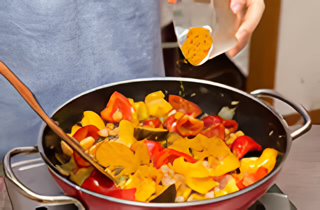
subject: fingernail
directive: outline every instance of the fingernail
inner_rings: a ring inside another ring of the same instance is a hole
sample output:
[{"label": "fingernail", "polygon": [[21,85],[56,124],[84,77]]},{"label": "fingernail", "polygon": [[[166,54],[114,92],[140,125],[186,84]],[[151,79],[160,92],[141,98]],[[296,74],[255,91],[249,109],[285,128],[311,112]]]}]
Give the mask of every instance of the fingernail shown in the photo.
[{"label": "fingernail", "polygon": [[232,12],[233,11],[236,15],[241,9],[242,5],[238,3],[237,3],[233,5],[231,5]]}]

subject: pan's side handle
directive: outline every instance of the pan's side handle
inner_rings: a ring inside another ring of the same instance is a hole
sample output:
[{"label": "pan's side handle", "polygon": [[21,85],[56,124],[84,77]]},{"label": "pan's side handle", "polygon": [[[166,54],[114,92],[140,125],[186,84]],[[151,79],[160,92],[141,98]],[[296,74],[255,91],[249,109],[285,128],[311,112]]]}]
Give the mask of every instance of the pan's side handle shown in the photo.
[{"label": "pan's side handle", "polygon": [[297,138],[307,132],[311,127],[311,120],[306,110],[300,105],[295,104],[284,98],[282,95],[275,91],[271,89],[257,89],[259,90],[252,91],[250,94],[256,97],[267,97],[274,98],[278,99],[292,107],[295,110],[301,115],[304,121],[303,124],[303,126],[296,130],[291,133],[292,140],[296,139]]},{"label": "pan's side handle", "polygon": [[73,204],[77,206],[79,210],[85,210],[84,206],[81,203],[81,202],[76,199],[72,197],[66,196],[48,196],[40,195],[32,191],[22,184],[17,178],[14,174],[12,169],[11,166],[11,157],[15,156],[15,155],[24,153],[26,154],[37,153],[38,149],[35,147],[18,147],[9,151],[5,156],[3,160],[3,164],[5,176],[20,189],[21,192],[28,198],[48,206],[60,205]]}]

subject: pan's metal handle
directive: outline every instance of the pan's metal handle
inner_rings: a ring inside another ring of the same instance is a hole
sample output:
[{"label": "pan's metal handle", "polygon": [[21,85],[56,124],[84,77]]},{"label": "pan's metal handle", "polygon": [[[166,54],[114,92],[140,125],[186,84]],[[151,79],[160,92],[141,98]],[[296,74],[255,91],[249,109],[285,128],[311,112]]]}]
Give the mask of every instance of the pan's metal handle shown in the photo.
[{"label": "pan's metal handle", "polygon": [[9,151],[5,156],[3,162],[5,176],[20,189],[23,194],[28,198],[48,206],[60,205],[73,204],[77,206],[79,210],[85,210],[84,206],[81,203],[81,202],[76,199],[72,197],[66,196],[48,196],[40,195],[32,191],[22,184],[17,178],[14,174],[12,169],[11,166],[11,157],[17,155],[17,154],[26,153],[26,154],[37,153],[38,151],[37,147],[18,147]]},{"label": "pan's metal handle", "polygon": [[268,97],[272,98],[273,97],[280,100],[285,103],[292,107],[295,110],[302,116],[304,121],[302,127],[296,130],[291,133],[292,140],[296,139],[297,138],[307,132],[311,127],[311,120],[306,110],[300,105],[295,104],[286,99],[279,93],[271,89],[257,89],[259,90],[252,91],[250,94],[256,97]]}]

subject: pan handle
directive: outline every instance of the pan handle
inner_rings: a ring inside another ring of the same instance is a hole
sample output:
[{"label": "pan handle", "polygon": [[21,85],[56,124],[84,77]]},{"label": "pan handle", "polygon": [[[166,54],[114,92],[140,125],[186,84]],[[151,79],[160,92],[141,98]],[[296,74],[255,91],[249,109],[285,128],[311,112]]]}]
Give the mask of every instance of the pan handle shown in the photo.
[{"label": "pan handle", "polygon": [[79,210],[85,210],[84,206],[81,203],[81,202],[76,199],[72,197],[66,196],[48,196],[40,195],[32,191],[22,184],[17,178],[14,174],[12,169],[11,166],[11,157],[15,156],[15,155],[24,153],[26,154],[30,154],[39,152],[37,147],[18,147],[9,151],[5,156],[3,162],[5,176],[20,189],[23,194],[28,198],[48,206],[60,205],[73,204],[77,206]]},{"label": "pan handle", "polygon": [[273,98],[271,97],[278,99],[292,107],[295,110],[302,116],[304,121],[302,127],[296,130],[291,133],[292,140],[296,139],[297,138],[307,132],[311,127],[311,120],[307,112],[302,105],[299,104],[299,105],[293,103],[286,99],[279,93],[271,89],[257,89],[259,90],[252,91],[250,94],[256,97],[268,97]]}]

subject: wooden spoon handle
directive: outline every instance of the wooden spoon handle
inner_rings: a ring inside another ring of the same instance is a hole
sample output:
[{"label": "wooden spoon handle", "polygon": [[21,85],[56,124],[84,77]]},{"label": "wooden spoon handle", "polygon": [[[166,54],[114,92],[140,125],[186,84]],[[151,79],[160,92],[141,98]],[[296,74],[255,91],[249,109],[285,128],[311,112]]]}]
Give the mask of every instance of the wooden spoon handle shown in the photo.
[{"label": "wooden spoon handle", "polygon": [[85,153],[84,149],[80,146],[79,142],[73,138],[72,138],[65,133],[44,111],[39,104],[33,94],[14,74],[4,63],[0,61],[0,73],[10,82],[29,105],[52,130],[74,150],[84,159],[88,162],[94,167],[109,178],[114,181],[114,179],[111,175],[104,171],[104,169],[92,159],[89,155]]}]

